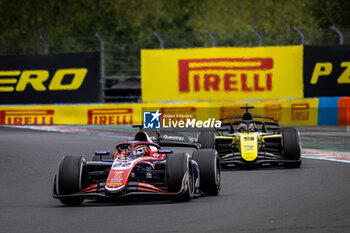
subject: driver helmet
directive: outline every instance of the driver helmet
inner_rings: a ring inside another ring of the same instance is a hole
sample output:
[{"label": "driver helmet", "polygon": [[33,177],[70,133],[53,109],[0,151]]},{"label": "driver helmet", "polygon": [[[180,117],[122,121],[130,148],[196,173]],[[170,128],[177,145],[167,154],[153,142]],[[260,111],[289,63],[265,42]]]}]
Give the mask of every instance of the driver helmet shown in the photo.
[{"label": "driver helmet", "polygon": [[145,145],[139,145],[135,147],[134,148],[133,155],[137,157],[145,156],[148,155],[147,150],[147,146]]},{"label": "driver helmet", "polygon": [[248,131],[248,127],[247,124],[244,123],[240,123],[238,127],[239,131],[240,132],[244,132]]}]

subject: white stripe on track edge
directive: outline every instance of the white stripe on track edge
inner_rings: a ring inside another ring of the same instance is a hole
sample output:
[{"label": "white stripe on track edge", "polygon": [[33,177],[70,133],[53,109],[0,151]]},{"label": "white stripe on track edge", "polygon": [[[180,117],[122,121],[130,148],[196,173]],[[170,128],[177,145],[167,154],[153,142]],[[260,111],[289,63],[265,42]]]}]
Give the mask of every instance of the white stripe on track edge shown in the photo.
[{"label": "white stripe on track edge", "polygon": [[118,138],[129,140],[131,140],[135,137],[118,135],[108,132],[102,132],[94,130],[87,129],[73,128],[68,127],[48,126],[42,126],[12,125],[0,125],[2,126],[12,128],[22,128],[36,130],[49,132],[53,132],[68,133],[85,135],[100,136]]},{"label": "white stripe on track edge", "polygon": [[304,158],[313,159],[323,160],[335,162],[350,163],[350,152],[342,152],[336,151],[338,152],[320,150],[314,149],[303,149],[302,157]]}]

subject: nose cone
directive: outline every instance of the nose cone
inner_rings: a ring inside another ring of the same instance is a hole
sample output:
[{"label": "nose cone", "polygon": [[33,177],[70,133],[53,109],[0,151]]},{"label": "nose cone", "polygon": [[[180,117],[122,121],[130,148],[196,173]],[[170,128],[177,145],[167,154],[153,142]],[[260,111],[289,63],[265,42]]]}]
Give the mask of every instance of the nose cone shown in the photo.
[{"label": "nose cone", "polygon": [[110,193],[114,193],[115,194],[121,192],[127,183],[128,181],[129,171],[127,170],[117,170],[111,169],[111,170],[107,179],[105,186],[106,191]]},{"label": "nose cone", "polygon": [[258,154],[258,140],[257,133],[242,133],[241,136],[241,148],[240,146],[241,152],[241,156],[245,161],[250,162],[254,161],[257,158]]}]

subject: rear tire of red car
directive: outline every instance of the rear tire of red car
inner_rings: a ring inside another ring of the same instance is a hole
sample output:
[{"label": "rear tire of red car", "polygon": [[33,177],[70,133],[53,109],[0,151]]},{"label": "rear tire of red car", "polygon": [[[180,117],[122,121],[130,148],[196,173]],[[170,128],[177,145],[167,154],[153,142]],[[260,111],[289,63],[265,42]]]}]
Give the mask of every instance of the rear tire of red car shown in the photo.
[{"label": "rear tire of red car", "polygon": [[285,162],[285,167],[288,168],[297,168],[301,166],[301,146],[299,137],[299,133],[297,129],[293,127],[286,127],[281,129],[282,137],[282,144],[283,152],[282,150],[283,155],[286,160],[291,160],[290,162],[286,163]]},{"label": "rear tire of red car", "polygon": [[220,161],[216,150],[212,149],[201,149],[193,151],[192,159],[197,162],[199,167],[200,173],[200,190],[204,192],[208,195],[215,196],[219,194],[220,190],[220,180],[221,174]]},{"label": "rear tire of red car", "polygon": [[168,156],[166,163],[166,181],[167,187],[169,192],[179,192],[181,188],[184,175],[187,174],[187,178],[185,186],[185,191],[182,195],[178,196],[172,198],[172,201],[190,201],[194,194],[194,178],[193,171],[190,159],[190,156],[186,153],[175,153],[177,154],[172,154]]},{"label": "rear tire of red car", "polygon": [[201,149],[214,149],[215,147],[215,136],[214,131],[206,130],[204,130],[199,132],[198,139],[199,144],[201,144]]},{"label": "rear tire of red car", "polygon": [[[81,156],[76,156],[68,155],[63,157],[60,164],[58,173],[56,177],[57,178],[56,182],[57,186],[56,190],[59,195],[66,195],[73,194],[80,191],[82,186],[82,175],[84,163],[84,158]],[[70,205],[78,205],[83,204],[84,198],[80,197],[64,197],[59,199],[63,204]]]}]

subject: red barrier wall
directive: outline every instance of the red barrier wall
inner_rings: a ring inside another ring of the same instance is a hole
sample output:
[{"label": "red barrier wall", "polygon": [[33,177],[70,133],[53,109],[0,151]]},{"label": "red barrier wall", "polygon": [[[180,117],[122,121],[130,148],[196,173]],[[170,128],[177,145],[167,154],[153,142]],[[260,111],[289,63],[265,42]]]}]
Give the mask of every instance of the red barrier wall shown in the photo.
[{"label": "red barrier wall", "polygon": [[342,97],[344,98],[339,98],[338,103],[338,121],[339,125],[350,125],[350,97]]}]

